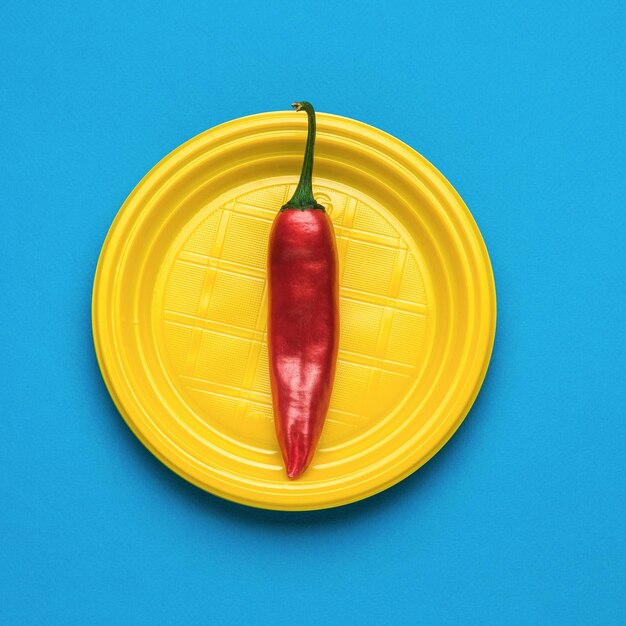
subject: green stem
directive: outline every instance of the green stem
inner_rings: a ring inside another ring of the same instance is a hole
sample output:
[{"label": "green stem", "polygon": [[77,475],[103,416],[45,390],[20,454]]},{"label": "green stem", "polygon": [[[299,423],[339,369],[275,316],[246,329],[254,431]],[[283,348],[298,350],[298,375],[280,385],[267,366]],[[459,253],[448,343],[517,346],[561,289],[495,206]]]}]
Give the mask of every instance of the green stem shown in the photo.
[{"label": "green stem", "polygon": [[313,195],[312,188],[312,176],[316,127],[315,111],[313,107],[308,101],[292,103],[292,107],[297,111],[303,110],[307,113],[308,119],[308,132],[306,145],[300,180],[292,198],[283,206],[281,210],[292,209],[301,209],[299,210],[313,209],[324,210],[324,207],[316,202]]}]

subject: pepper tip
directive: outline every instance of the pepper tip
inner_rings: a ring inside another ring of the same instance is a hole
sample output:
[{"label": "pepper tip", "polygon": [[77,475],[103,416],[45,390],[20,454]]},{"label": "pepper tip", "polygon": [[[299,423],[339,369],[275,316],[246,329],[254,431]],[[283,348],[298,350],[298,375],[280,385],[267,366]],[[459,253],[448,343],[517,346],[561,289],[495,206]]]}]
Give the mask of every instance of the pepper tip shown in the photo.
[{"label": "pepper tip", "polygon": [[304,473],[308,466],[307,462],[300,458],[296,457],[292,460],[289,460],[286,465],[286,470],[287,476],[290,480],[294,480]]}]

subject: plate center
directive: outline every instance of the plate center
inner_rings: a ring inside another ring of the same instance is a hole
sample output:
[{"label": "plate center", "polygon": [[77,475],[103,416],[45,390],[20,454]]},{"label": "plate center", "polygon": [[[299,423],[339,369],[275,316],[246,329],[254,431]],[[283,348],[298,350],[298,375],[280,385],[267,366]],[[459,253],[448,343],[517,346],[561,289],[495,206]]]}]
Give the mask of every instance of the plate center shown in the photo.
[{"label": "plate center", "polygon": [[[277,211],[296,188],[290,177],[253,182],[192,212],[195,217],[174,241],[158,280],[155,302],[163,303],[160,317],[163,361],[170,379],[192,412],[201,420],[243,444],[270,450],[276,449],[271,402],[266,333],[266,251],[270,228]],[[360,193],[331,181],[315,186],[316,199],[326,207],[336,230],[340,267],[341,336],[336,378],[328,416],[319,450],[345,445],[381,422],[407,397],[424,361],[425,328],[428,320],[427,295],[412,238],[388,211]]]}]

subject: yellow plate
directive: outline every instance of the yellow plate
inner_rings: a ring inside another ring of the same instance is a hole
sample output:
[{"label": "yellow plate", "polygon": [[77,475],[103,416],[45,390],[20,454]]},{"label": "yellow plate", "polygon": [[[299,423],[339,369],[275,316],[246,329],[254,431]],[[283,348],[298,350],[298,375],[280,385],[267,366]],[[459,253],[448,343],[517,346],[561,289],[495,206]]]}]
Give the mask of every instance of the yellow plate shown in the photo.
[{"label": "yellow plate", "polygon": [[289,510],[316,509],[341,505],[364,498],[393,485],[425,463],[446,443],[469,411],[486,373],[494,338],[496,314],[494,281],[487,252],[475,222],[458,194],[432,165],[404,143],[370,126],[342,117],[319,113],[314,178],[315,198],[326,206],[336,229],[340,262],[341,334],[337,373],[329,414],[312,467],[296,482],[286,479],[274,433],[267,362],[265,261],[268,235],[274,215],[295,190],[306,137],[306,116],[290,112],[273,112],[237,119],[200,134],[169,154],[144,177],[123,205],[106,238],[96,272],[93,296],[93,329],[96,350],[104,380],[123,417],[140,440],[167,466],[194,484],[221,497],[255,507]]}]

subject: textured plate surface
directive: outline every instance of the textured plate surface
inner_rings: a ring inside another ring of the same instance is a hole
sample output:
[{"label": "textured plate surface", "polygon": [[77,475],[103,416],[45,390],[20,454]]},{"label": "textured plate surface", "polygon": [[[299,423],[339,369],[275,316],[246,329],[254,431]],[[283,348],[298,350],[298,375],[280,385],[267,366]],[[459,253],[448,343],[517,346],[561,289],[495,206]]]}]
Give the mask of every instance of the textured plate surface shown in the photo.
[{"label": "textured plate surface", "polygon": [[312,467],[296,482],[286,479],[274,433],[267,361],[265,264],[268,235],[275,213],[295,190],[306,136],[306,115],[277,111],[234,120],[196,136],[164,158],[137,186],[118,213],[103,247],[94,282],[93,327],[96,350],[105,382],[119,410],[136,435],[160,460],[189,481],[224,498],[263,508],[301,510],[337,506],[369,496],[401,480],[432,457],[453,434],[471,407],[486,372],[495,334],[495,292],[489,257],[476,225],[458,194],[435,168],[405,144],[373,127],[342,117],[319,113],[313,188],[318,201],[326,206],[335,226],[340,261],[341,335],[337,374],[329,414]]}]

